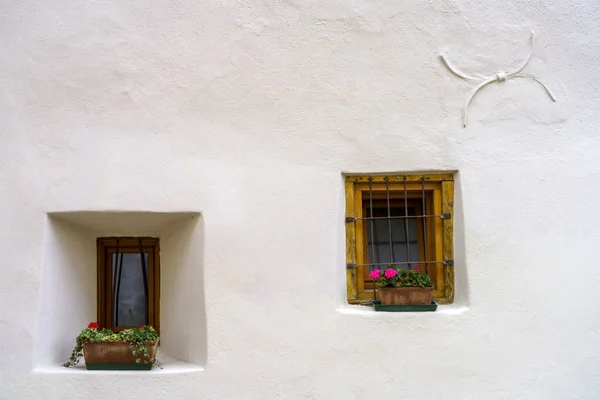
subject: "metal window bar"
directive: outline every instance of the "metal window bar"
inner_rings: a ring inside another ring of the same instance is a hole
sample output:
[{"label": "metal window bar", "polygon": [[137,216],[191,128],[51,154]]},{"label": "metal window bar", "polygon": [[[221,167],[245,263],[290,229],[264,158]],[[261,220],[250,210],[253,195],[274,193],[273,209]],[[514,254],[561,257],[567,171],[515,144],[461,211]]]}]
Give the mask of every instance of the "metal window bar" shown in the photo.
[{"label": "metal window bar", "polygon": [[[405,237],[406,241],[408,266],[409,270],[412,269],[411,263],[410,250],[410,242],[408,224],[408,219],[406,218],[404,220],[405,232],[406,236]],[[406,176],[403,177],[404,199],[405,217],[408,217],[407,183]]]},{"label": "metal window bar", "polygon": [[[356,264],[347,264],[347,268],[355,268],[359,266],[386,266],[391,264],[392,265],[406,265],[411,264],[414,262],[403,261],[401,262],[395,262],[391,263],[387,262],[383,263],[378,263]],[[453,260],[443,260],[441,261],[430,261],[425,262],[423,261],[419,263],[421,264],[434,264],[453,265]]]},{"label": "metal window bar", "polygon": [[422,224],[423,235],[424,243],[425,273],[428,274],[428,255],[427,232],[427,225],[425,217],[426,213],[426,202],[424,176],[421,179],[421,185],[422,207],[422,211],[423,217],[421,218]]},{"label": "metal window bar", "polygon": [[394,256],[394,252],[392,236],[391,216],[390,199],[389,185],[389,181],[388,177],[385,177],[386,188],[387,206],[388,224],[389,246],[390,262],[394,262],[395,257]]},{"label": "metal window bar", "polygon": [[[375,224],[374,227],[373,232],[374,242],[371,243],[374,249],[375,258],[370,261],[375,262],[375,260],[379,260],[382,259],[380,246],[376,245],[380,243],[380,241],[378,233],[377,224],[376,225],[374,221],[376,220],[373,220],[372,224]],[[374,213],[374,208],[373,211]]]},{"label": "metal window bar", "polygon": [[346,222],[353,222],[363,220],[377,220],[400,219],[410,219],[429,218],[433,218],[450,219],[450,213],[444,213],[442,214],[418,215],[399,216],[381,217],[363,217],[359,218],[357,217],[346,217]]}]

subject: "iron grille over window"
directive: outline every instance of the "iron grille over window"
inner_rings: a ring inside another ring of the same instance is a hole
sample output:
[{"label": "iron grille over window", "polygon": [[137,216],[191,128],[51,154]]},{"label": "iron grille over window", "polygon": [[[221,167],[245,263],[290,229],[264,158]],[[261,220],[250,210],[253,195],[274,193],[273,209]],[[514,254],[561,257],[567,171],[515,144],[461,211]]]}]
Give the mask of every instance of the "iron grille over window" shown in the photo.
[{"label": "iron grille over window", "polygon": [[440,303],[450,303],[453,299],[453,285],[454,277],[452,239],[453,177],[451,173],[438,175],[346,176],[346,183],[347,280],[349,303],[366,303],[377,296],[376,287],[368,274],[375,269],[382,269],[389,265],[399,268],[413,269],[417,264],[422,272],[428,273],[435,284],[434,296]]}]

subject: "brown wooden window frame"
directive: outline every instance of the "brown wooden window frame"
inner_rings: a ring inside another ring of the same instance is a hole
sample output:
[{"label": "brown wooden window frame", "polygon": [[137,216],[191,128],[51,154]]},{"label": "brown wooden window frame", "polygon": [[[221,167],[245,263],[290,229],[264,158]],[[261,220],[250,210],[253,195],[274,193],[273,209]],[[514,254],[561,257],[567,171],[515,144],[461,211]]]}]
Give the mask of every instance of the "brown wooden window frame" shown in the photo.
[{"label": "brown wooden window frame", "polygon": [[[406,178],[407,202],[416,201],[421,202],[423,188],[426,196],[426,215],[444,215],[448,217],[424,218],[426,224],[428,259],[438,263],[428,264],[431,278],[435,281],[434,298],[440,304],[451,304],[454,299],[453,229],[453,216],[454,179],[452,174],[405,175],[391,174],[389,175],[345,175],[346,213],[346,256],[347,266],[346,273],[347,299],[350,304],[369,304],[373,299],[373,284],[369,277],[368,254],[368,243],[366,221],[361,219],[367,217],[368,197],[373,196],[373,208],[377,209],[377,204],[387,207],[387,190],[389,189],[391,209],[396,202],[400,208],[404,208],[404,186]],[[418,243],[420,257],[423,261],[424,247],[422,221],[418,219]],[[415,215],[422,215],[422,210],[418,209]]]},{"label": "brown wooden window frame", "polygon": [[154,327],[159,333],[160,327],[160,250],[158,238],[136,237],[102,237],[97,239],[97,319],[100,327],[110,329],[117,332],[130,327],[113,327],[114,294],[113,296],[112,268],[111,261],[117,250],[117,240],[119,253],[140,253],[140,242],[143,253],[148,253],[148,297],[147,306],[148,318],[147,325]]}]

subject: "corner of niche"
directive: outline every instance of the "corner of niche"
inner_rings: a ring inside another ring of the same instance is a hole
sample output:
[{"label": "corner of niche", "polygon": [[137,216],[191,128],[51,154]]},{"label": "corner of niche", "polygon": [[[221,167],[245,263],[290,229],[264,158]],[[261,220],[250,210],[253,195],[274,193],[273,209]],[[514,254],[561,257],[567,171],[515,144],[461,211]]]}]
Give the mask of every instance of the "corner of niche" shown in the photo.
[{"label": "corner of niche", "polygon": [[201,371],[206,361],[207,354],[206,317],[203,275],[204,261],[204,226],[201,213],[193,211],[169,212],[139,211],[85,211],[48,212],[44,235],[42,266],[43,274],[40,299],[38,306],[35,337],[34,372],[48,373],[77,372],[77,368],[71,369],[60,366],[71,353],[77,335],[89,322],[97,320],[96,293],[97,259],[96,238],[103,236],[148,236],[159,237],[161,249],[161,342],[159,356],[164,358],[164,373]]}]

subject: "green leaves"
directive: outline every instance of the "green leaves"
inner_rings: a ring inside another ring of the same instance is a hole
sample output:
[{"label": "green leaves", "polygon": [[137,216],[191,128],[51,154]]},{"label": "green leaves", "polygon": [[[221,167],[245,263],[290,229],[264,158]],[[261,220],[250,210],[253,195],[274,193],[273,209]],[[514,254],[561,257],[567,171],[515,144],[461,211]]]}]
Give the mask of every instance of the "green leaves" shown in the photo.
[{"label": "green leaves", "polygon": [[118,340],[123,341],[134,342],[153,341],[157,339],[158,335],[153,327],[149,326],[143,326],[143,327],[131,329],[126,329],[122,331],[118,334],[119,338]]},{"label": "green leaves", "polygon": [[424,288],[433,286],[434,283],[427,274],[422,274],[417,270],[407,270],[403,269],[399,270],[398,279],[394,284],[395,287],[420,287]]},{"label": "green leaves", "polygon": [[434,286],[434,283],[427,274],[423,274],[418,270],[412,270],[395,268],[393,265],[389,265],[387,269],[393,269],[398,272],[396,276],[389,278],[382,277],[376,281],[376,285],[380,287],[420,287],[425,288]]}]

